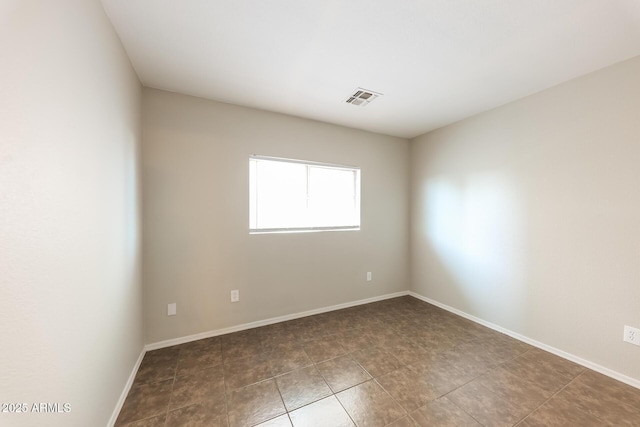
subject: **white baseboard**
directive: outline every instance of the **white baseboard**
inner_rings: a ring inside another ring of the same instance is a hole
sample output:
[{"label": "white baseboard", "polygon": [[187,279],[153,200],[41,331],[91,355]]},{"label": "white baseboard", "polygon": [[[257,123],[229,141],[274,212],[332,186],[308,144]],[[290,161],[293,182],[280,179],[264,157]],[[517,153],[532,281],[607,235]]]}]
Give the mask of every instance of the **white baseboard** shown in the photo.
[{"label": "white baseboard", "polygon": [[119,398],[116,404],[116,406],[108,423],[106,427],[113,427],[121,410],[123,405],[130,390],[133,384],[134,380],[144,356],[147,350],[143,347],[139,356],[125,385],[124,389]]},{"label": "white baseboard", "polygon": [[394,293],[335,305],[296,313],[238,325],[177,338],[148,344],[144,347],[146,351],[158,349],[172,346],[198,340],[240,331],[295,319],[337,310],[384,300],[408,295],[410,291],[402,291]]},{"label": "white baseboard", "polygon": [[564,351],[540,342],[492,323],[476,317],[460,310],[418,294],[412,291],[408,291],[409,295],[467,319],[479,324],[507,335],[511,337],[546,351],[595,371],[624,383],[634,387],[640,389],[640,380],[625,375],[613,370],[584,359]]}]

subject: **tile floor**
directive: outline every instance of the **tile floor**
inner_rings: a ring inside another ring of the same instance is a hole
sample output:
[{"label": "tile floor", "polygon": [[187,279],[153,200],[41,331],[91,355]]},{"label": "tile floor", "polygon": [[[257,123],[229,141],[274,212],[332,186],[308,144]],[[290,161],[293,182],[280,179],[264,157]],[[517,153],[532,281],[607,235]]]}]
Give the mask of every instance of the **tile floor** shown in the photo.
[{"label": "tile floor", "polygon": [[640,390],[621,383],[410,297],[402,297],[147,352],[115,425],[131,427],[218,426],[304,427],[377,426],[404,427],[427,426],[640,426]]}]

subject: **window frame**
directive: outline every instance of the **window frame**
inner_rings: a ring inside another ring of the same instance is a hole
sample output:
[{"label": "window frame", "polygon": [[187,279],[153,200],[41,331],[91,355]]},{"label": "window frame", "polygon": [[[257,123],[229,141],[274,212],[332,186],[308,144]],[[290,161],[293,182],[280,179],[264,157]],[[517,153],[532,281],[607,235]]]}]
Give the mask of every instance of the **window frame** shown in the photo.
[{"label": "window frame", "polygon": [[[251,173],[249,179],[249,234],[266,234],[289,233],[301,233],[331,231],[359,231],[361,228],[361,168],[356,166],[338,164],[278,157],[251,154],[249,157],[249,167],[251,172],[251,160],[259,160],[287,163],[301,164],[307,166],[306,173],[307,173],[306,192],[307,200],[309,200],[309,179],[310,171],[309,167],[317,167],[354,172],[354,203],[355,213],[358,225],[332,226],[285,227],[279,228],[252,228],[252,192]],[[257,210],[257,201],[254,206]],[[257,187],[255,196],[257,197]]]}]

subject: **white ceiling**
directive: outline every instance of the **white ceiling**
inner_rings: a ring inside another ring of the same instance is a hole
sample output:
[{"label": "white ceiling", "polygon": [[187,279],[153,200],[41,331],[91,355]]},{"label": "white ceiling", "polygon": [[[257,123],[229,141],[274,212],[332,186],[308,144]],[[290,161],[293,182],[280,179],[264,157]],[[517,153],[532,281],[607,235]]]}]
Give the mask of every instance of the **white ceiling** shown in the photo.
[{"label": "white ceiling", "polygon": [[[506,103],[617,62],[640,55],[640,0],[204,0],[101,0],[144,85],[148,86],[392,135],[411,138],[441,126]],[[344,101],[358,86],[385,94],[364,108],[348,104]]]}]

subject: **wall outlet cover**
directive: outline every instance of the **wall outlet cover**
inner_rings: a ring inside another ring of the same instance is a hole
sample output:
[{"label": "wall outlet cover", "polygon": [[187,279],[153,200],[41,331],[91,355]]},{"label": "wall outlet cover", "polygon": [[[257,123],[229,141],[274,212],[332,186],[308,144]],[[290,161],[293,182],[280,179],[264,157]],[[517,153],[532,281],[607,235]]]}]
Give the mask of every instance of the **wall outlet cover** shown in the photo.
[{"label": "wall outlet cover", "polygon": [[640,329],[635,328],[628,326],[624,325],[624,332],[623,341],[636,345],[640,346]]},{"label": "wall outlet cover", "polygon": [[232,290],[231,293],[231,302],[239,302],[239,290]]},{"label": "wall outlet cover", "polygon": [[167,307],[167,315],[170,316],[176,315],[177,310],[176,303],[169,303]]}]

